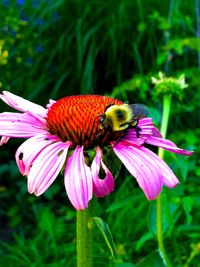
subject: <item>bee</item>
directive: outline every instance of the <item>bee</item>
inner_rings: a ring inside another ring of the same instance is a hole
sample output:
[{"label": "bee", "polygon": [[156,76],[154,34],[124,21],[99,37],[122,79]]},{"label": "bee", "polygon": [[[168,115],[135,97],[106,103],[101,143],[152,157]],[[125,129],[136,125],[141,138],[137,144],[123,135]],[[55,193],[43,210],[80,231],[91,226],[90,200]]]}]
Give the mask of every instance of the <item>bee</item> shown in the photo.
[{"label": "bee", "polygon": [[138,120],[147,116],[148,112],[146,106],[142,104],[127,104],[115,105],[112,103],[105,107],[105,112],[106,113],[98,115],[102,118],[100,118],[101,129],[102,128],[105,130],[110,132],[123,131],[131,127],[136,128],[136,134],[138,138],[139,136],[139,131],[140,131],[139,127],[137,127]]}]

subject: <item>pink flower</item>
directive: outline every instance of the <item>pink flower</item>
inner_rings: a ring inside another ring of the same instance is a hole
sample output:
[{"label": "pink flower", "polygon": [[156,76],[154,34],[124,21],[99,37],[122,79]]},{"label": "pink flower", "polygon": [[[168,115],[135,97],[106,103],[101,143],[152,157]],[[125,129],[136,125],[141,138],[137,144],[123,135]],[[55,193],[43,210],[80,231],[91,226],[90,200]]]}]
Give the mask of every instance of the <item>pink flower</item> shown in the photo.
[{"label": "pink flower", "polygon": [[[45,192],[54,181],[62,170],[64,170],[64,182],[67,194],[72,204],[78,211],[86,208],[94,193],[98,197],[103,197],[113,191],[114,187],[114,179],[112,174],[105,164],[103,155],[104,149],[112,149],[117,156],[135,178],[149,200],[154,199],[158,196],[161,191],[163,185],[172,188],[179,183],[178,179],[162,159],[143,145],[148,144],[161,147],[167,150],[178,154],[189,155],[193,153],[179,148],[172,142],[162,138],[159,132],[153,124],[151,118],[146,118],[140,119],[138,123],[139,130],[139,138],[135,128],[129,129],[125,131],[115,132],[109,131],[103,128],[100,123],[99,115],[104,113],[106,107],[110,104],[121,105],[121,101],[109,97],[92,95],[66,97],[57,101],[51,100],[46,109],[41,106],[26,100],[9,92],[5,91],[0,96],[4,102],[22,113],[5,112],[0,114],[0,134],[1,138],[0,145],[5,144],[10,137],[24,138],[28,138],[18,149],[16,153],[16,161],[21,174],[27,176],[28,180],[28,191],[38,196]],[[104,170],[105,178],[100,177],[100,169]]]}]

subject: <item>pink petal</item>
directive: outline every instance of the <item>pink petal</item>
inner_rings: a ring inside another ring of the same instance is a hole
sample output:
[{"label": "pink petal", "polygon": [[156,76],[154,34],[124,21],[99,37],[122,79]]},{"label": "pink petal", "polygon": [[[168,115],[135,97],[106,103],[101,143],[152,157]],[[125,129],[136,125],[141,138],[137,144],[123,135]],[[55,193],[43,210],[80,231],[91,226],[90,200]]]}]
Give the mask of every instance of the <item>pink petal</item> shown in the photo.
[{"label": "pink petal", "polygon": [[[92,175],[93,179],[93,186],[94,194],[98,197],[103,197],[113,191],[114,187],[114,179],[111,173],[103,162],[102,159],[102,152],[100,148],[98,146],[96,149],[96,155],[92,163],[91,168]],[[106,175],[104,179],[100,179],[98,175],[100,170],[100,164],[104,170]]]},{"label": "pink petal", "polygon": [[[129,129],[127,133],[121,138],[121,141],[129,143],[134,145],[139,146],[143,145],[145,141],[145,139],[141,137],[137,137],[136,134],[136,133],[135,129]],[[112,142],[112,146],[113,145],[118,142]]]},{"label": "pink petal", "polygon": [[51,99],[50,99],[48,104],[46,106],[48,110],[55,102],[56,104],[56,101]]},{"label": "pink petal", "polygon": [[188,156],[194,153],[192,152],[194,151],[189,151],[182,149],[178,148],[172,141],[165,139],[152,136],[151,136],[147,138],[146,143],[156,146],[160,147],[171,152],[173,152],[177,154],[182,154]]},{"label": "pink petal", "polygon": [[128,146],[126,143],[120,142],[117,145],[113,146],[113,150],[129,171],[136,179],[139,185],[142,189],[149,200],[154,199],[158,196],[162,188],[163,183],[163,179],[158,165],[155,163],[154,159],[147,154],[142,151],[140,147]]},{"label": "pink petal", "polygon": [[155,164],[157,164],[160,170],[161,174],[163,178],[163,181],[164,185],[170,188],[172,188],[179,184],[179,181],[167,164],[154,153],[148,149],[144,147],[142,147],[141,150],[154,160]]},{"label": "pink petal", "polygon": [[22,175],[28,175],[32,164],[35,159],[45,147],[58,140],[57,138],[52,136],[47,133],[45,134],[40,134],[28,139],[20,146],[16,152],[16,156],[15,154],[17,164],[20,171]]},{"label": "pink petal", "polygon": [[28,189],[29,193],[33,193],[34,192],[36,196],[38,196],[45,192],[57,177],[60,172],[62,169],[67,155],[68,149],[71,145],[71,142],[65,142],[67,143],[59,142],[55,142],[44,148],[41,152],[36,158],[33,162],[28,177]]},{"label": "pink petal", "polygon": [[67,194],[72,204],[77,210],[81,210],[87,208],[88,206],[88,202],[91,200],[93,191],[92,176],[90,168],[85,164],[84,156],[83,151],[83,146],[77,146],[74,151],[72,155],[67,159],[67,162],[64,177],[65,185]]},{"label": "pink petal", "polygon": [[46,132],[45,128],[46,128],[45,124],[39,121],[33,117],[28,114],[15,113],[9,112],[3,112],[5,113],[0,113],[0,136],[15,137],[30,137],[40,133]]},{"label": "pink petal", "polygon": [[141,133],[139,133],[143,136],[147,136],[151,135],[159,137],[162,137],[159,131],[154,125],[152,119],[153,118],[143,118],[138,121],[138,125],[137,126],[141,129]]},{"label": "pink petal", "polygon": [[11,137],[2,136],[0,140],[0,146],[1,146],[7,143],[10,138]]},{"label": "pink petal", "polygon": [[122,138],[123,142],[127,142],[134,145],[139,146],[143,145],[146,140],[147,139],[151,136],[156,136],[161,137],[161,135],[160,133],[153,124],[152,119],[153,118],[143,118],[138,121],[137,127],[139,130],[139,138],[137,135],[136,128],[130,129],[128,131]]},{"label": "pink petal", "polygon": [[28,113],[35,117],[35,116],[39,115],[39,117],[44,118],[46,117],[47,109],[46,109],[39,105],[31,102],[20,97],[7,91],[3,91],[0,95],[1,100],[13,108],[20,111]]},{"label": "pink petal", "polygon": [[157,137],[162,138],[162,136],[158,129],[155,127],[152,129],[153,135],[153,136]]},{"label": "pink petal", "polygon": [[148,117],[144,118],[142,118],[138,121],[138,125],[139,127],[146,126],[154,126],[152,120],[152,118]]},{"label": "pink petal", "polygon": [[141,146],[145,141],[145,143],[160,147],[169,151],[179,154],[187,155],[191,155],[194,151],[187,151],[179,148],[172,142],[168,140],[162,138],[161,134],[160,133],[156,127],[154,126],[151,118],[143,118],[138,121],[138,125],[137,126],[140,130],[139,134],[139,138],[137,138],[136,131],[135,129],[129,129],[128,133],[121,139],[123,142],[127,142],[131,144],[137,146]]}]

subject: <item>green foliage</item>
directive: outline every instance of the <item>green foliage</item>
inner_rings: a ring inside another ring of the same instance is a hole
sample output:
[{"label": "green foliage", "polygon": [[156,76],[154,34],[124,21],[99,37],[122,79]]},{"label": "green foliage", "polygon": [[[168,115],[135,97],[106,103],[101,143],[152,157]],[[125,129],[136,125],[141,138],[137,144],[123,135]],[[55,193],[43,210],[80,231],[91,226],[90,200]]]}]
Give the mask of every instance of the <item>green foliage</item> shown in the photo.
[{"label": "green foliage", "polygon": [[185,52],[183,51],[188,48],[188,49],[195,50],[198,52],[200,52],[200,38],[198,37],[190,37],[192,38],[187,37],[189,38],[179,39],[174,39],[168,42],[166,46],[164,47],[163,48],[168,51],[172,50],[173,51],[179,55],[181,55]]},{"label": "green foliage", "polygon": [[147,266],[156,267],[164,267],[166,266],[162,258],[159,254],[158,251],[156,251],[154,252],[149,255],[140,263],[135,266],[138,267],[149,267]]},{"label": "green foliage", "polygon": [[98,217],[93,217],[92,219],[96,224],[105,240],[106,243],[114,260],[116,259],[116,251],[115,246],[112,235],[111,233],[108,225],[105,221]]},{"label": "green foliage", "polygon": [[[65,235],[66,231],[65,226],[67,221],[65,216],[56,217],[49,208],[43,207],[38,213],[38,219],[37,223],[38,227],[33,236],[27,233],[23,232],[19,235],[13,235],[12,245],[5,242],[1,242],[1,246],[2,250],[0,252],[1,264],[9,266],[32,266],[30,267],[39,266],[74,266],[75,262],[75,243],[71,242],[69,236]],[[66,253],[68,254],[68,257],[65,257]],[[69,231],[70,228],[70,224],[68,230]],[[32,227],[35,225],[33,223]]]},{"label": "green foliage", "polygon": [[[173,99],[168,132],[168,137],[180,147],[196,151],[191,157],[187,158],[166,152],[165,159],[182,183],[172,190],[164,189],[162,201],[164,240],[167,252],[174,266],[181,267],[198,266],[200,251],[199,247],[200,217],[199,209],[200,205],[200,139],[199,117],[200,89],[200,45],[196,22],[198,5],[188,1],[173,0],[160,2],[152,0],[115,0],[105,1],[91,0],[87,1],[75,0],[42,1],[32,0],[24,1],[0,1],[0,89],[8,90],[43,105],[47,103],[49,98],[56,99],[67,95],[93,93],[110,95],[131,103],[145,103],[149,108],[149,113],[159,128],[162,112],[161,97],[154,97],[154,88],[150,78],[161,71],[168,77],[179,77],[183,73],[189,86],[183,90],[182,100]],[[75,212],[67,200],[63,182],[63,175],[59,176],[50,189],[40,198],[27,194],[26,179],[19,174],[14,157],[16,149],[23,140],[17,141],[11,140],[0,151],[0,265],[10,267],[37,266],[46,267],[75,266]],[[110,251],[100,233],[95,234],[94,258],[95,266],[122,267],[163,266],[163,262],[157,251],[156,230],[156,206],[154,201],[148,202],[139,188],[133,177],[129,176],[124,167],[120,171],[120,165],[113,161],[108,168],[117,166],[114,174],[118,177],[115,182],[115,191],[107,197],[98,200],[95,216],[100,217],[108,224],[115,243],[117,263],[113,261]],[[0,112],[9,109],[1,103]]]}]

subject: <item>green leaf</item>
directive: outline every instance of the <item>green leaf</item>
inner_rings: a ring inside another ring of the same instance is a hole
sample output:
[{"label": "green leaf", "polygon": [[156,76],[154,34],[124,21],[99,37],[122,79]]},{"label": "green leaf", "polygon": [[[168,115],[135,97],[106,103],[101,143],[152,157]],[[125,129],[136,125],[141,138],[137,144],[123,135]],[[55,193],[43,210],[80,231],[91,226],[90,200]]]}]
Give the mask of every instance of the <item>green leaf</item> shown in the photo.
[{"label": "green leaf", "polygon": [[154,238],[153,237],[152,233],[148,231],[149,232],[143,233],[145,234],[141,236],[137,242],[136,245],[135,251],[139,251],[143,246],[145,242],[150,240]]},{"label": "green leaf", "polygon": [[[110,204],[106,211],[107,212],[111,212],[121,209],[125,207],[127,207],[127,205],[133,206],[132,205],[132,203],[136,201],[139,202],[137,201],[141,201],[145,198],[144,197],[138,190],[135,190],[134,195],[131,191],[131,193],[126,193],[128,194],[124,195],[122,199],[117,198],[112,204]],[[142,203],[141,205],[143,205]]]},{"label": "green leaf", "polygon": [[112,235],[108,225],[102,218],[96,217],[92,217],[92,219],[96,224],[101,232],[107,245],[114,260],[116,260],[116,250]]},{"label": "green leaf", "polygon": [[194,199],[193,198],[188,196],[189,197],[183,197],[182,199],[183,205],[183,207],[185,211],[187,221],[187,225],[188,224],[190,225],[192,221],[192,218],[191,213],[194,202]]},{"label": "green leaf", "polygon": [[163,267],[167,266],[165,265],[163,260],[158,251],[155,251],[153,252],[144,258],[141,262],[136,265],[138,267]]}]

